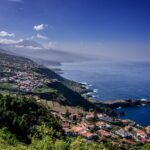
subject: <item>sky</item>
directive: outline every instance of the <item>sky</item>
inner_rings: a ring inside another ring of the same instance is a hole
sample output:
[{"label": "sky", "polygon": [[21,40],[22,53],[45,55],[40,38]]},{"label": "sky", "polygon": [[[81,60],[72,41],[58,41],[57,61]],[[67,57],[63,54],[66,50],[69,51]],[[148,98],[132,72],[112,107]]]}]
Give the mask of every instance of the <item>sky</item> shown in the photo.
[{"label": "sky", "polygon": [[150,0],[0,0],[0,43],[12,43],[19,40],[23,39],[27,39],[34,40],[40,43],[42,43],[45,47],[86,54],[90,54],[95,55],[99,57],[104,56],[119,59],[123,58],[128,59],[149,60],[150,52]]}]

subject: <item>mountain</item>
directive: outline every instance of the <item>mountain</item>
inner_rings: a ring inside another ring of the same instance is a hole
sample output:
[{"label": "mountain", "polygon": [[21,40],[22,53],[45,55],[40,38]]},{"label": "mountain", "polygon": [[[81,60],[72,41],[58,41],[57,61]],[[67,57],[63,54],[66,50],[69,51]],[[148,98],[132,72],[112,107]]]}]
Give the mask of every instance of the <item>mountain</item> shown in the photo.
[{"label": "mountain", "polygon": [[0,53],[8,54],[12,54],[14,53],[3,49],[0,49]]},{"label": "mountain", "polygon": [[21,40],[23,41],[19,41],[16,45],[26,47],[30,46],[33,47],[43,48],[44,47],[40,44],[34,41],[28,40]]},{"label": "mountain", "polygon": [[58,63],[65,62],[72,62],[85,61],[90,60],[93,58],[83,56],[83,55],[73,53],[51,48],[50,49],[44,48],[45,47],[37,42],[30,40],[21,40],[17,42],[12,44],[0,44],[0,48],[8,51],[17,55],[18,55],[30,58],[30,59],[34,60],[39,63],[43,63],[45,65],[51,65],[51,62],[60,62]]}]

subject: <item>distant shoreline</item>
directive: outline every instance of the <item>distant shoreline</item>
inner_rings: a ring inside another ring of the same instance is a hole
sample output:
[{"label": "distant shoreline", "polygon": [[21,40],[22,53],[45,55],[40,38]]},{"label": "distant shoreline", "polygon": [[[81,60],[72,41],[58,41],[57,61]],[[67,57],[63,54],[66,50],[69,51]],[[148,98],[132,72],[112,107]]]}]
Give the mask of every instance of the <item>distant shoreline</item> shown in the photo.
[{"label": "distant shoreline", "polygon": [[118,108],[129,107],[141,106],[150,105],[150,100],[144,99],[139,99],[135,100],[115,100],[102,102],[104,105],[110,107],[114,109]]},{"label": "distant shoreline", "polygon": [[[93,98],[93,102],[97,105],[101,105],[99,104],[106,106],[107,106],[114,109],[126,107],[142,106],[149,105],[150,105],[150,100],[146,99],[138,99],[132,100],[134,99],[130,99],[124,100],[126,99],[116,100],[110,100],[106,101],[98,100],[95,99],[93,93],[95,93],[95,90],[98,90],[96,89],[90,89],[89,84],[85,82],[79,84],[81,84],[81,86],[86,87],[84,88],[88,90],[86,93],[86,90],[84,94],[88,96],[88,97],[92,97]],[[88,92],[89,91],[91,92]]]}]

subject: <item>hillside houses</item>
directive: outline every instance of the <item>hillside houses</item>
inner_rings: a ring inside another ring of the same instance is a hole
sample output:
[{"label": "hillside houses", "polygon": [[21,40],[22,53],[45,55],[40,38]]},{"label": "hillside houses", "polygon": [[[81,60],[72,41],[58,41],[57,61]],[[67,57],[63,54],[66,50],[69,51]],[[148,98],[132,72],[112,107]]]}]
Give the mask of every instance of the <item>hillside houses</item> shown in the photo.
[{"label": "hillside houses", "polygon": [[115,132],[115,133],[123,138],[130,138],[131,136],[131,134],[127,131],[125,131],[125,130],[121,128],[122,129],[120,129],[116,131]]},{"label": "hillside houses", "polygon": [[34,89],[40,87],[41,87],[50,82],[47,78],[46,80],[45,78],[38,75],[35,75],[31,72],[24,72],[18,71],[13,73],[16,75],[7,77],[0,78],[0,83],[16,83],[18,89],[22,91],[29,92],[30,92]]},{"label": "hillside houses", "polygon": [[[87,140],[92,140],[99,139],[99,141],[104,140],[110,140],[112,143],[113,144],[121,145],[126,144],[134,144],[137,142],[143,143],[146,142],[150,142],[150,137],[149,139],[150,134],[146,133],[150,130],[150,127],[139,129],[136,125],[132,124],[129,120],[122,120],[115,118],[110,117],[112,121],[111,123],[110,119],[106,121],[99,119],[99,117],[107,118],[107,115],[105,114],[101,114],[97,113],[97,118],[93,119],[95,120],[91,119],[91,118],[95,117],[95,111],[92,115],[92,112],[80,115],[81,114],[69,114],[69,117],[66,118],[64,113],[56,112],[53,113],[58,116],[59,116],[60,119],[62,119],[62,126],[66,134],[66,135],[73,136],[80,136],[86,139]],[[121,124],[124,126],[114,125],[113,122],[116,121],[120,121],[120,125]],[[76,117],[76,119],[71,121],[69,120],[75,115],[80,117]]]},{"label": "hillside houses", "polygon": [[96,126],[100,129],[110,129],[111,127],[112,126],[107,123],[102,121],[98,121],[97,123],[96,121]]}]

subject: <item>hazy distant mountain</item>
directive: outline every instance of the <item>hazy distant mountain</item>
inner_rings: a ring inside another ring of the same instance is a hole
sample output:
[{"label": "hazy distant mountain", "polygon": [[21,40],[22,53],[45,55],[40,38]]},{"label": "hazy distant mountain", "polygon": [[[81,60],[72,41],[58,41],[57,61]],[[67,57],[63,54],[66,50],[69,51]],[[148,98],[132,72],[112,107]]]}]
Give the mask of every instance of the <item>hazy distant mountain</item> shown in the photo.
[{"label": "hazy distant mountain", "polygon": [[44,47],[40,44],[34,41],[28,40],[23,40],[19,42],[16,44],[22,46],[27,47],[29,46],[42,48]]},{"label": "hazy distant mountain", "polygon": [[0,48],[0,53],[7,53],[8,51],[1,49]]},{"label": "hazy distant mountain", "polygon": [[0,48],[0,53],[8,54],[12,54],[13,56],[14,53]]},{"label": "hazy distant mountain", "polygon": [[51,64],[53,60],[53,62],[72,62],[90,60],[91,58],[86,57],[82,55],[72,53],[54,49],[47,49],[45,48],[40,44],[34,41],[30,40],[23,40],[19,41],[14,44],[1,44],[0,47],[1,48],[6,50],[17,55],[18,55],[22,56],[27,57],[36,61],[37,62],[41,63],[41,62],[46,65]]}]

